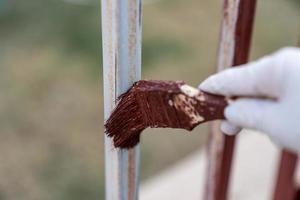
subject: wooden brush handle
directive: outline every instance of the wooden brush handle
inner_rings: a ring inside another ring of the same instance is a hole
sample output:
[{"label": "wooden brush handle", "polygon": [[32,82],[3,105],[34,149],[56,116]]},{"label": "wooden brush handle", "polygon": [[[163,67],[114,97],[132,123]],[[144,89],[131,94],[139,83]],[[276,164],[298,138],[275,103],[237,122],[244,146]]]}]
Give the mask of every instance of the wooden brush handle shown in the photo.
[{"label": "wooden brush handle", "polygon": [[211,94],[206,92],[200,91],[199,96],[198,94],[196,98],[198,99],[197,103],[196,108],[199,113],[202,113],[206,120],[207,121],[215,120],[220,119],[225,119],[224,112],[225,107],[228,105],[228,101],[225,96]]},{"label": "wooden brush handle", "polygon": [[185,92],[178,94],[174,95],[173,98],[174,105],[177,111],[177,117],[180,122],[182,128],[184,128],[188,130],[192,130],[197,125],[205,122],[220,119],[225,119],[224,112],[225,107],[228,105],[228,100],[224,96],[216,95],[201,91],[198,91],[194,93]]}]

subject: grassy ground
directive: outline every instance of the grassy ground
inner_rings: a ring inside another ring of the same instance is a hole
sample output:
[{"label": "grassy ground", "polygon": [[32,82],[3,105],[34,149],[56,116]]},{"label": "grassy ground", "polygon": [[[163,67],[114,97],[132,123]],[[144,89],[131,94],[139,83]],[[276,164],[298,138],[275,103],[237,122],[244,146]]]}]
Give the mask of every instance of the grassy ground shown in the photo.
[{"label": "grassy ground", "polygon": [[[102,199],[104,187],[103,182],[103,135],[101,61],[100,6],[98,1],[55,0],[51,1],[23,1],[19,0],[9,1],[0,0],[0,132],[0,199],[50,200]],[[181,79],[195,86],[202,80],[213,72],[215,61],[218,38],[221,5],[221,1],[177,0],[145,0],[143,8],[143,78],[152,79]],[[300,6],[297,0],[267,0],[259,1],[253,42],[252,57],[256,58],[286,45],[294,45],[300,32]],[[146,130],[142,139],[142,163],[141,173],[143,179],[149,177],[161,169],[172,164],[192,151],[204,145],[208,127],[204,125],[189,133],[183,131],[166,129]]]}]

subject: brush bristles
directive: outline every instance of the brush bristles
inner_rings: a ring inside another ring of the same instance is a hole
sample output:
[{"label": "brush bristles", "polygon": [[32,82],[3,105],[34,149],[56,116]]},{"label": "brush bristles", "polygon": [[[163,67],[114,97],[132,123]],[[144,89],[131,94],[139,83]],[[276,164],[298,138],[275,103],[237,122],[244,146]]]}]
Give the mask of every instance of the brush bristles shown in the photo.
[{"label": "brush bristles", "polygon": [[210,94],[202,92],[185,84],[183,81],[148,81],[142,80],[135,83],[131,89],[119,97],[119,101],[116,107],[107,121],[105,125],[107,135],[112,137],[115,147],[126,148],[134,147],[139,141],[141,132],[147,127],[158,128],[163,128],[167,127],[172,128],[179,128],[189,130],[189,131],[199,124],[208,121],[216,119],[224,119],[224,109],[227,104],[225,97]]},{"label": "brush bristles", "polygon": [[141,133],[145,128],[143,120],[141,111],[135,97],[135,93],[129,91],[119,97],[119,102],[116,107],[113,111],[110,118],[107,121],[105,125],[107,135],[113,138],[113,140],[115,147],[126,148],[131,148],[139,143],[139,138]]}]

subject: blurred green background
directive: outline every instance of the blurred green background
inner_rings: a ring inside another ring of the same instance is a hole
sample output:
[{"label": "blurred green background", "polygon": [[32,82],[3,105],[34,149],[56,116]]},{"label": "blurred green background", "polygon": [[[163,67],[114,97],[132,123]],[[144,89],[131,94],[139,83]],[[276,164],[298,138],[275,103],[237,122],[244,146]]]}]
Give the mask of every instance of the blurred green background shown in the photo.
[{"label": "blurred green background", "polygon": [[[103,199],[104,195],[102,89],[102,66],[100,4],[99,0],[0,0],[0,155],[0,200],[13,200],[17,199],[28,200],[64,200]],[[222,1],[186,0],[143,0],[143,79],[175,79],[184,80],[195,87],[210,74],[214,72],[221,12]],[[296,44],[300,31],[300,0],[265,0],[258,3],[251,59],[257,58],[284,46]],[[164,129],[146,130],[143,135],[141,148],[142,158],[141,176],[143,181],[173,163],[196,149],[203,147],[207,134],[207,125],[199,127],[190,133],[184,131]]]}]

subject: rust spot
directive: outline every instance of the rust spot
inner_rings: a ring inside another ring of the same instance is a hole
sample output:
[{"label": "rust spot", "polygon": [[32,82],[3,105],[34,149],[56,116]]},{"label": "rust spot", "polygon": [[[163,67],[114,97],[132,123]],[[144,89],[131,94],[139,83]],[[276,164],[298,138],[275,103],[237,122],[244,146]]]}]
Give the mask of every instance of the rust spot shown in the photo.
[{"label": "rust spot", "polygon": [[137,68],[140,63],[136,63],[140,58],[139,59],[140,54],[139,53],[140,49],[136,49],[138,48],[138,42],[141,42],[137,40],[139,32],[139,23],[138,18],[139,8],[136,1],[129,1],[128,14],[129,12],[128,31],[128,51],[129,67],[128,65],[129,71],[129,80],[133,82],[136,81],[136,72]]},{"label": "rust spot", "polygon": [[136,185],[137,187],[136,180],[137,175],[136,173],[137,171],[135,163],[136,163],[136,149],[129,149],[128,152],[128,200],[134,200],[137,194],[136,193],[137,190]]},{"label": "rust spot", "polygon": [[[111,2],[107,2],[106,12],[106,16],[104,19],[105,28],[108,33],[106,36],[107,37],[104,42],[104,48],[106,48],[108,53],[108,57],[103,59],[106,59],[108,64],[107,68],[108,72],[108,86],[109,96],[110,102],[114,102],[116,97],[115,90],[115,58],[116,60],[114,45],[113,31],[114,33],[113,26],[113,17],[112,4]],[[109,109],[109,110],[113,110],[114,104],[115,103],[111,103]]]},{"label": "rust spot", "polygon": [[[221,36],[218,59],[218,71],[222,70],[226,67],[247,63],[250,47],[253,23],[255,11],[256,0],[225,0],[224,3]],[[235,137],[221,135],[219,128],[219,123],[213,123],[209,143],[209,161],[207,171],[207,179],[204,199],[209,200],[223,200],[227,199],[227,191],[230,173],[231,163],[234,149]]]}]

